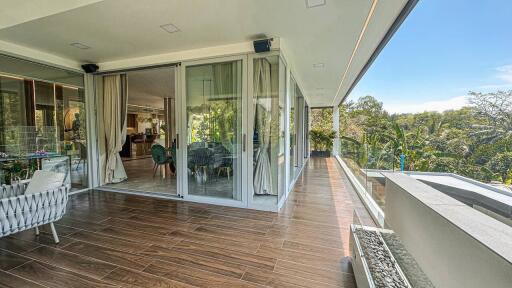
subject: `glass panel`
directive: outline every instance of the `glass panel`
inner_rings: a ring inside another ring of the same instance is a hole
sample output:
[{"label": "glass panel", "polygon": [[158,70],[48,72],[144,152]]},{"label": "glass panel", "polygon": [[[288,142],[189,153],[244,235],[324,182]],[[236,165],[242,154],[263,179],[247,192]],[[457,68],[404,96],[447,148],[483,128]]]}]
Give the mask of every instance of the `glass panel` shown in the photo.
[{"label": "glass panel", "polygon": [[[58,144],[58,130],[56,126],[56,116],[55,93],[54,84],[15,77],[2,76],[0,80],[0,92],[1,96],[0,107],[0,184],[11,184],[16,181],[29,180],[37,169],[56,171],[70,176],[70,164],[68,157],[59,154],[61,148]],[[70,183],[70,177],[65,177],[65,183]]]},{"label": "glass panel", "polygon": [[285,179],[286,175],[285,148],[285,116],[286,118],[285,107],[287,86],[286,75],[287,68],[283,61],[280,58],[279,73],[279,83],[281,84],[279,88],[279,151],[279,155],[278,159],[279,167],[279,200],[285,195],[286,191],[286,183]]},{"label": "glass panel", "polygon": [[289,139],[290,145],[290,149],[289,153],[290,159],[289,167],[290,175],[290,180],[289,178],[290,183],[294,181],[295,176],[296,158],[296,101],[297,85],[295,80],[292,75],[290,86],[290,96],[289,100],[290,106],[289,122],[290,140]]},{"label": "glass panel", "polygon": [[279,193],[279,183],[282,178],[282,174],[279,168],[280,130],[280,113],[279,66],[279,56],[272,56],[270,57],[253,59],[253,88],[252,109],[254,118],[253,121],[253,182],[254,202],[272,201],[267,204],[274,206],[276,203],[276,198],[267,196],[277,196]]},{"label": "glass panel", "polygon": [[28,125],[27,124],[26,116],[27,106],[23,79],[7,77],[0,77],[0,152],[6,153],[7,155],[18,154],[19,150],[18,144],[15,132],[15,127]]},{"label": "glass panel", "polygon": [[303,146],[304,144],[304,158],[308,158],[309,156],[309,107],[306,102],[305,104],[304,115],[304,131],[305,135],[304,140]]},{"label": "glass panel", "polygon": [[42,150],[48,152],[58,152],[55,125],[56,127],[56,109],[54,93],[54,84],[38,81],[34,81],[35,109],[35,125],[37,136],[36,142],[39,150]]},{"label": "glass panel", "polygon": [[229,62],[192,66],[186,67],[186,86],[187,144],[188,190],[189,194],[241,200],[241,167],[242,91],[242,61]]},{"label": "glass panel", "polygon": [[296,174],[299,170],[303,163],[303,159],[302,155],[304,152],[302,142],[303,144],[304,132],[304,98],[302,93],[300,89],[297,89],[296,106],[296,114],[295,118],[296,124],[296,135],[295,156],[294,154],[295,160]]},{"label": "glass panel", "polygon": [[55,88],[57,132],[61,154],[67,156],[71,164],[71,183],[74,188],[83,188],[87,187],[87,157],[86,124],[85,98],[83,89],[57,85]]}]

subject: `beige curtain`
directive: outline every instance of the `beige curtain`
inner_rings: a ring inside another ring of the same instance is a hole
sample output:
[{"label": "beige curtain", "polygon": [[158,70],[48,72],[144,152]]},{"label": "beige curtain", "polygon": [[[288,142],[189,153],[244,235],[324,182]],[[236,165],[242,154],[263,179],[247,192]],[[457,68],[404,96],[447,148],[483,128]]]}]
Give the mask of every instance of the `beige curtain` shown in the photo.
[{"label": "beige curtain", "polygon": [[254,157],[255,164],[254,173],[253,187],[255,195],[277,195],[276,191],[272,191],[271,165],[269,159],[270,148],[269,150],[271,133],[272,113],[271,115],[272,108],[271,69],[270,64],[266,59],[262,58],[255,61],[254,82],[254,95],[255,105],[254,109],[255,113],[254,122],[255,128],[258,133],[259,145]]},{"label": "beige curtain", "polygon": [[103,123],[105,134],[105,149],[106,153],[105,170],[105,184],[112,183],[117,183],[127,179],[127,176],[121,158],[119,154],[126,139],[126,135],[127,125],[126,121],[127,115],[127,87],[126,75],[109,75],[103,77]]}]

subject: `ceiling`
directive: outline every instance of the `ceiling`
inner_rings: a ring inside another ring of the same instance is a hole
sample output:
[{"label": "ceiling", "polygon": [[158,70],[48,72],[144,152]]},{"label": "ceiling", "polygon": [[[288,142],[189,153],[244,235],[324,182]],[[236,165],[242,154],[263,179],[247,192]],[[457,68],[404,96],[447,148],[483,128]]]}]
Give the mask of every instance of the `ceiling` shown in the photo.
[{"label": "ceiling", "polygon": [[171,68],[161,68],[149,69],[127,72],[128,84],[128,104],[137,105],[160,109],[164,109],[164,98],[174,98],[175,93],[174,68],[170,67]]},{"label": "ceiling", "polygon": [[[281,46],[296,79],[312,107],[334,105],[343,98],[405,5],[408,0],[326,0],[326,5],[307,9],[306,0],[154,0],[150,2],[135,0],[123,0],[87,1],[73,0],[59,10],[54,5],[54,12],[47,11],[14,19],[11,24],[0,21],[0,40],[79,62],[109,63],[126,59],[251,41],[263,34],[280,39]],[[23,15],[18,9],[31,9],[25,4],[20,8],[8,0],[7,8],[14,11],[13,15]],[[169,23],[174,25],[181,31],[174,33],[165,32],[160,26]],[[76,42],[86,45],[91,49],[79,49],[69,45]],[[3,6],[0,16],[9,14]],[[31,0],[30,3],[53,2]],[[324,67],[315,67],[320,62]]]}]

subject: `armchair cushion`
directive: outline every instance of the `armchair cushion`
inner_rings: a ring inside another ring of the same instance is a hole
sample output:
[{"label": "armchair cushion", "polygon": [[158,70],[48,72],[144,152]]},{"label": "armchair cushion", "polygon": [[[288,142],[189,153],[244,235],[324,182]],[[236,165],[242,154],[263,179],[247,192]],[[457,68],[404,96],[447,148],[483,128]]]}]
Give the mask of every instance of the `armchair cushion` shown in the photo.
[{"label": "armchair cushion", "polygon": [[66,175],[63,173],[54,172],[50,171],[36,170],[25,191],[25,195],[44,191],[51,190],[58,188],[62,186]]}]

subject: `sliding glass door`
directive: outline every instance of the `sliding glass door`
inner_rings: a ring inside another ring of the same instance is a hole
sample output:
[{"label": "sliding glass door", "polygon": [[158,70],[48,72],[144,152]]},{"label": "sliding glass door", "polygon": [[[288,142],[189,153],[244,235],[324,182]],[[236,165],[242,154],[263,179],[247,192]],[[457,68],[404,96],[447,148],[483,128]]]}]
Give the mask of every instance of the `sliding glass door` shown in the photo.
[{"label": "sliding glass door", "polygon": [[214,60],[184,63],[182,68],[184,96],[182,106],[184,110],[185,120],[182,127],[182,134],[185,134],[181,142],[184,146],[181,150],[184,155],[184,170],[185,196],[190,199],[200,197],[202,202],[220,203],[235,202],[243,202],[242,183],[244,176],[244,162],[247,138],[244,132],[244,123],[243,119],[245,102],[243,95],[243,58],[232,57]]}]

